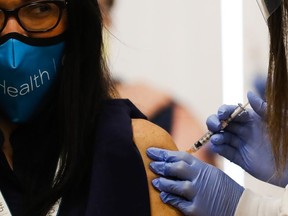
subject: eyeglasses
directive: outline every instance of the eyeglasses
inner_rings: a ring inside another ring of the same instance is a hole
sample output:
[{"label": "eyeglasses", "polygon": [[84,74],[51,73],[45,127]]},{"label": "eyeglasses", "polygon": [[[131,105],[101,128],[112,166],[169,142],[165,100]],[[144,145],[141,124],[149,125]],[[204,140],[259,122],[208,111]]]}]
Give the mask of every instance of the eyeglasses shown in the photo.
[{"label": "eyeglasses", "polygon": [[67,4],[67,1],[39,1],[37,2],[33,2],[26,4],[20,6],[20,7],[10,10],[0,9],[0,33],[4,29],[7,23],[9,17],[11,16],[15,17],[18,22],[23,29],[28,32],[35,33],[40,33],[49,31],[55,28],[59,23],[61,19],[63,11]]}]

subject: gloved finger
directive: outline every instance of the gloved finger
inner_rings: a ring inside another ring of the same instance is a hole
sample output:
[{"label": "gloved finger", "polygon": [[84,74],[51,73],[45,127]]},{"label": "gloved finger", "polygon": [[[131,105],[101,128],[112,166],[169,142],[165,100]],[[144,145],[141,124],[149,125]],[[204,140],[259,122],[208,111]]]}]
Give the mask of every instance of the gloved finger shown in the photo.
[{"label": "gloved finger", "polygon": [[[221,121],[224,120],[224,121],[228,119],[237,106],[233,105],[223,105],[219,108],[218,115],[212,115],[207,118],[206,123],[207,126],[210,131],[214,132],[218,132],[221,130],[222,126],[222,125]],[[252,116],[251,113],[248,112],[248,109],[247,108],[245,113],[244,111],[241,115],[236,116],[233,120],[233,122],[246,122],[250,120],[251,120]],[[252,111],[251,108],[250,110]]]},{"label": "gloved finger", "polygon": [[172,180],[160,177],[153,180],[152,183],[155,188],[160,191],[173,194],[177,196],[180,196],[188,200],[192,200],[196,193],[196,192],[191,181]]},{"label": "gloved finger", "polygon": [[218,111],[217,115],[220,120],[225,120],[229,118],[231,114],[236,108],[238,106],[234,105],[222,105],[218,110]]},{"label": "gloved finger", "polygon": [[254,92],[249,91],[247,94],[248,100],[250,104],[253,109],[260,117],[264,117],[266,113],[267,109],[267,103],[260,97],[253,93]]},{"label": "gloved finger", "polygon": [[267,77],[259,74],[254,78],[253,82],[254,88],[255,86],[256,91],[264,101],[265,99],[266,89]]},{"label": "gloved finger", "polygon": [[224,157],[230,161],[234,162],[235,163],[240,165],[239,162],[242,161],[239,153],[237,149],[229,145],[213,145],[212,148],[213,151]]},{"label": "gloved finger", "polygon": [[194,157],[186,152],[178,151],[172,151],[164,149],[152,147],[151,147],[146,150],[147,155],[153,160],[157,161],[174,162],[180,161],[182,160],[189,164],[193,163]]},{"label": "gloved finger", "polygon": [[217,115],[212,115],[208,117],[206,121],[206,126],[207,124],[208,130],[210,130],[212,132],[217,132],[221,130],[222,124],[221,126],[221,121],[219,119]]},{"label": "gloved finger", "polygon": [[251,133],[251,128],[244,125],[246,124],[239,122],[230,122],[230,123],[224,130],[224,132],[229,133],[231,133],[238,137],[239,139],[243,139],[241,138],[244,137],[248,136],[246,135]]},{"label": "gloved finger", "polygon": [[214,145],[229,145],[235,148],[238,148],[242,146],[242,142],[243,142],[240,138],[232,133],[228,132],[221,132],[223,133],[213,135],[210,139],[211,143]]},{"label": "gloved finger", "polygon": [[[159,175],[165,176],[174,177],[184,180],[190,180],[198,175],[199,167],[198,169],[196,164],[197,162],[195,158],[195,168],[191,169],[191,166],[184,161],[181,160],[181,161],[170,163],[172,162],[166,163],[168,162],[151,162],[150,165],[150,169],[155,173]],[[203,163],[199,161],[198,161],[198,163]]]},{"label": "gloved finger", "polygon": [[[220,121],[223,120],[225,121],[226,120],[230,117],[232,113],[237,107],[238,106],[232,105],[224,105],[220,107],[218,113],[218,117]],[[243,113],[237,115],[233,120],[233,122],[245,122],[249,121],[253,119],[253,115],[254,111],[252,109],[246,108],[244,109],[247,111],[241,112]]]},{"label": "gloved finger", "polygon": [[183,214],[187,216],[190,215],[195,215],[197,214],[193,211],[197,210],[193,207],[193,203],[184,199],[181,197],[176,196],[168,193],[162,192],[160,193],[160,197],[163,202],[168,204],[180,210]]},{"label": "gloved finger", "polygon": [[224,144],[224,136],[222,131],[221,133],[219,133],[215,134],[210,137],[210,142],[214,145],[219,145]]}]

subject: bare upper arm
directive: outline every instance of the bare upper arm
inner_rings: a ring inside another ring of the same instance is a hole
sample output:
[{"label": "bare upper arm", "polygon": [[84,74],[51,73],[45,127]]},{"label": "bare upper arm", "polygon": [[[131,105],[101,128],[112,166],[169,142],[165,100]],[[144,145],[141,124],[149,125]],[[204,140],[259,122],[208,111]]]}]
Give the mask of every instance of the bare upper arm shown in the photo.
[{"label": "bare upper arm", "polygon": [[149,168],[149,164],[151,161],[146,154],[146,149],[149,147],[156,147],[168,149],[173,150],[177,150],[176,146],[173,141],[169,134],[163,129],[156,125],[148,121],[141,119],[133,119],[132,121],[133,135],[134,141],[138,148],[142,157],[147,175],[149,190],[150,197],[151,215],[154,216],[170,216],[183,215],[179,211],[172,207],[163,203],[159,196],[159,192],[153,188],[151,182],[156,176]]}]

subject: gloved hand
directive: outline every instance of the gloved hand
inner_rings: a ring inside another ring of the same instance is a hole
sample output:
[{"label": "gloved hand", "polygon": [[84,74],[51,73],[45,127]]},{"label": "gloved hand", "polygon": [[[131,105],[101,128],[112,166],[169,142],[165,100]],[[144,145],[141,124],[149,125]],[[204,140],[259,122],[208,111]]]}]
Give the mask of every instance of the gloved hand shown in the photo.
[{"label": "gloved hand", "polygon": [[235,118],[224,130],[220,132],[221,125],[220,121],[228,118],[235,108],[237,106],[225,105],[221,106],[218,111],[218,115],[213,115],[208,118],[206,122],[209,130],[213,132],[219,132],[218,133],[212,136],[210,140],[213,145],[212,146],[213,151],[218,153],[233,162],[242,167],[246,171],[256,178],[275,185],[284,187],[288,182],[288,169],[284,172],[283,176],[275,176],[275,171],[274,158],[272,152],[272,147],[267,132],[266,126],[263,120],[266,111],[267,105],[262,99],[251,92],[249,92],[247,96],[251,106],[253,109],[247,109],[247,111],[240,116]]},{"label": "gloved hand", "polygon": [[[191,155],[185,152],[180,152],[154,148],[149,148],[147,151],[147,155],[157,162],[152,162],[150,165],[151,170],[157,174],[164,176],[153,180],[152,182],[155,188],[161,191],[160,196],[163,202],[172,205],[181,211],[184,215],[189,216],[195,215],[200,216],[233,216],[238,203],[244,189],[222,171],[197,159]],[[168,179],[172,177],[174,179]]]}]

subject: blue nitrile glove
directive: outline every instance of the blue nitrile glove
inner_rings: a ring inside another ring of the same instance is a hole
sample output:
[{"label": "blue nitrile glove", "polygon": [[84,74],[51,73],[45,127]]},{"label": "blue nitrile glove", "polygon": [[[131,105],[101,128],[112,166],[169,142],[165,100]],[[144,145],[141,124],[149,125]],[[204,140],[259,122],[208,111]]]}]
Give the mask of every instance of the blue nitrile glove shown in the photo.
[{"label": "blue nitrile glove", "polygon": [[157,174],[164,176],[164,177],[157,178],[152,181],[154,187],[161,191],[160,196],[163,202],[172,205],[181,211],[184,215],[189,216],[195,215],[200,216],[233,216],[240,198],[244,189],[222,171],[217,168],[203,162],[191,155],[185,152],[173,151],[155,148],[149,148],[146,153],[151,159],[157,161],[149,163],[151,170]]},{"label": "blue nitrile glove", "polygon": [[[213,145],[212,146],[213,151],[218,153],[233,162],[242,167],[246,171],[258,179],[275,185],[284,187],[288,182],[288,169],[287,167],[282,177],[276,176],[275,171],[274,158],[272,152],[272,148],[265,123],[262,118],[264,117],[266,111],[267,105],[261,98],[251,92],[249,92],[247,96],[251,106],[254,109],[247,109],[247,111],[240,116],[235,118],[223,131],[212,136],[210,140]],[[208,118],[206,123],[210,131],[215,132],[219,131],[221,127],[220,121],[228,118],[236,106],[228,105],[222,105],[218,111],[218,115],[213,115]]]},{"label": "blue nitrile glove", "polygon": [[253,85],[256,91],[260,96],[264,101],[266,97],[266,95],[265,97],[266,91],[266,87],[267,77],[262,74],[257,74],[257,76],[255,77],[253,81]]}]

